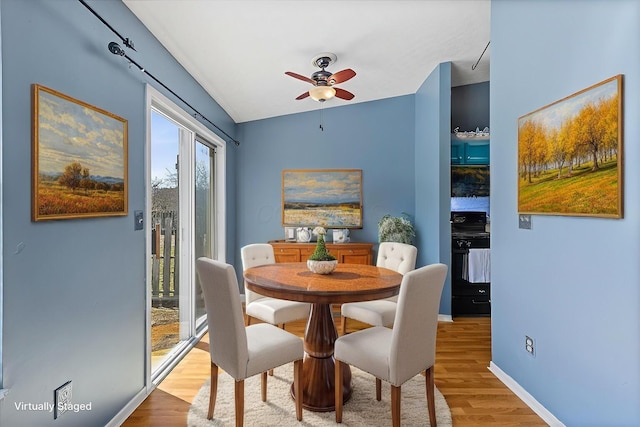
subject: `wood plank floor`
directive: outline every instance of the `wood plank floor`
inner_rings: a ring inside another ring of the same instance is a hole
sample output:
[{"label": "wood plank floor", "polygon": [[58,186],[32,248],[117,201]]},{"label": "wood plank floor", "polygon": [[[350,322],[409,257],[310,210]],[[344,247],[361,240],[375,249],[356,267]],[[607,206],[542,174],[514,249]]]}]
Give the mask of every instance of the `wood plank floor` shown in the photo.
[{"label": "wood plank floor", "polygon": [[[454,322],[440,322],[437,337],[437,349],[435,371],[435,384],[445,397],[451,410],[454,426],[544,426],[548,425],[527,406],[487,369],[491,358],[491,331],[490,318],[456,318]],[[209,375],[208,335],[205,335],[195,348],[190,352],[122,425],[126,427],[155,426],[185,426],[190,403]],[[302,336],[305,325],[303,321],[286,325],[287,330]],[[367,326],[350,320],[348,333]],[[340,319],[335,318],[337,326]]]}]

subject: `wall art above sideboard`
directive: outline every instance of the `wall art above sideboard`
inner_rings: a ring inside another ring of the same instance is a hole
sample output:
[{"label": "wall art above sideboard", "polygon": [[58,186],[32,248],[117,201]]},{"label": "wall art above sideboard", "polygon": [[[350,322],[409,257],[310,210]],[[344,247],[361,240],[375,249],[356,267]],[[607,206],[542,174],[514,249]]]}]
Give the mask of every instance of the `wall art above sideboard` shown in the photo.
[{"label": "wall art above sideboard", "polygon": [[362,169],[316,169],[314,170],[282,170],[282,223],[283,227],[302,226],[307,226],[311,227],[320,225],[326,228],[362,228]]}]

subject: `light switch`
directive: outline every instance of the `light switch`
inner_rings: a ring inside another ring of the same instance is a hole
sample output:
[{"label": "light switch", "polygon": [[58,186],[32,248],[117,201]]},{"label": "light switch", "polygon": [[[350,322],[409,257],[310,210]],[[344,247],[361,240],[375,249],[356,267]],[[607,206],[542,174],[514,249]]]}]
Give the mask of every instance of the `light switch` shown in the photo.
[{"label": "light switch", "polygon": [[134,222],[135,220],[134,226],[134,230],[143,230],[144,226],[144,222],[143,211],[141,210],[137,210],[135,211],[134,212]]},{"label": "light switch", "polygon": [[531,223],[531,215],[527,214],[520,214],[519,217],[519,228],[522,229],[531,229],[532,224]]}]

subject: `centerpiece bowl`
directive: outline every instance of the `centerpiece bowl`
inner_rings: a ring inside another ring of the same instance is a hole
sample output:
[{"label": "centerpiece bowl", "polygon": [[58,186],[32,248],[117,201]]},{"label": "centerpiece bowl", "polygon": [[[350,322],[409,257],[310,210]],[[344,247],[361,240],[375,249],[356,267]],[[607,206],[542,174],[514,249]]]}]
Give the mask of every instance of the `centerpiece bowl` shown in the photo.
[{"label": "centerpiece bowl", "polygon": [[319,274],[328,274],[334,271],[337,266],[337,260],[322,261],[312,260],[307,260],[307,265],[308,269],[314,273]]},{"label": "centerpiece bowl", "polygon": [[329,274],[334,271],[337,265],[337,261],[335,257],[328,252],[325,244],[324,237],[327,231],[322,227],[316,227],[313,231],[313,235],[317,235],[317,244],[314,252],[307,261],[307,266],[310,271],[317,274]]}]

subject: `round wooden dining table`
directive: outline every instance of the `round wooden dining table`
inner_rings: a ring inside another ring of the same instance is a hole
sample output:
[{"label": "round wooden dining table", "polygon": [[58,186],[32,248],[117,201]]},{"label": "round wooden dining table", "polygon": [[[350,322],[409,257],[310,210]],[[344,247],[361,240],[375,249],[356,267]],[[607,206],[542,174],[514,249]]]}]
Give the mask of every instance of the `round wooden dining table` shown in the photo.
[{"label": "round wooden dining table", "polygon": [[[403,275],[392,270],[371,265],[351,264],[338,264],[336,269],[331,273],[326,275],[316,274],[309,271],[305,263],[277,263],[250,268],[244,271],[245,283],[250,290],[268,297],[311,303],[311,312],[305,329],[304,342],[305,356],[303,364],[303,408],[313,411],[322,412],[335,410],[335,377],[334,344],[338,336],[330,305],[387,298],[398,294]],[[351,397],[351,370],[345,366],[342,379],[343,394],[345,403]],[[292,388],[292,397],[296,398]]]}]

